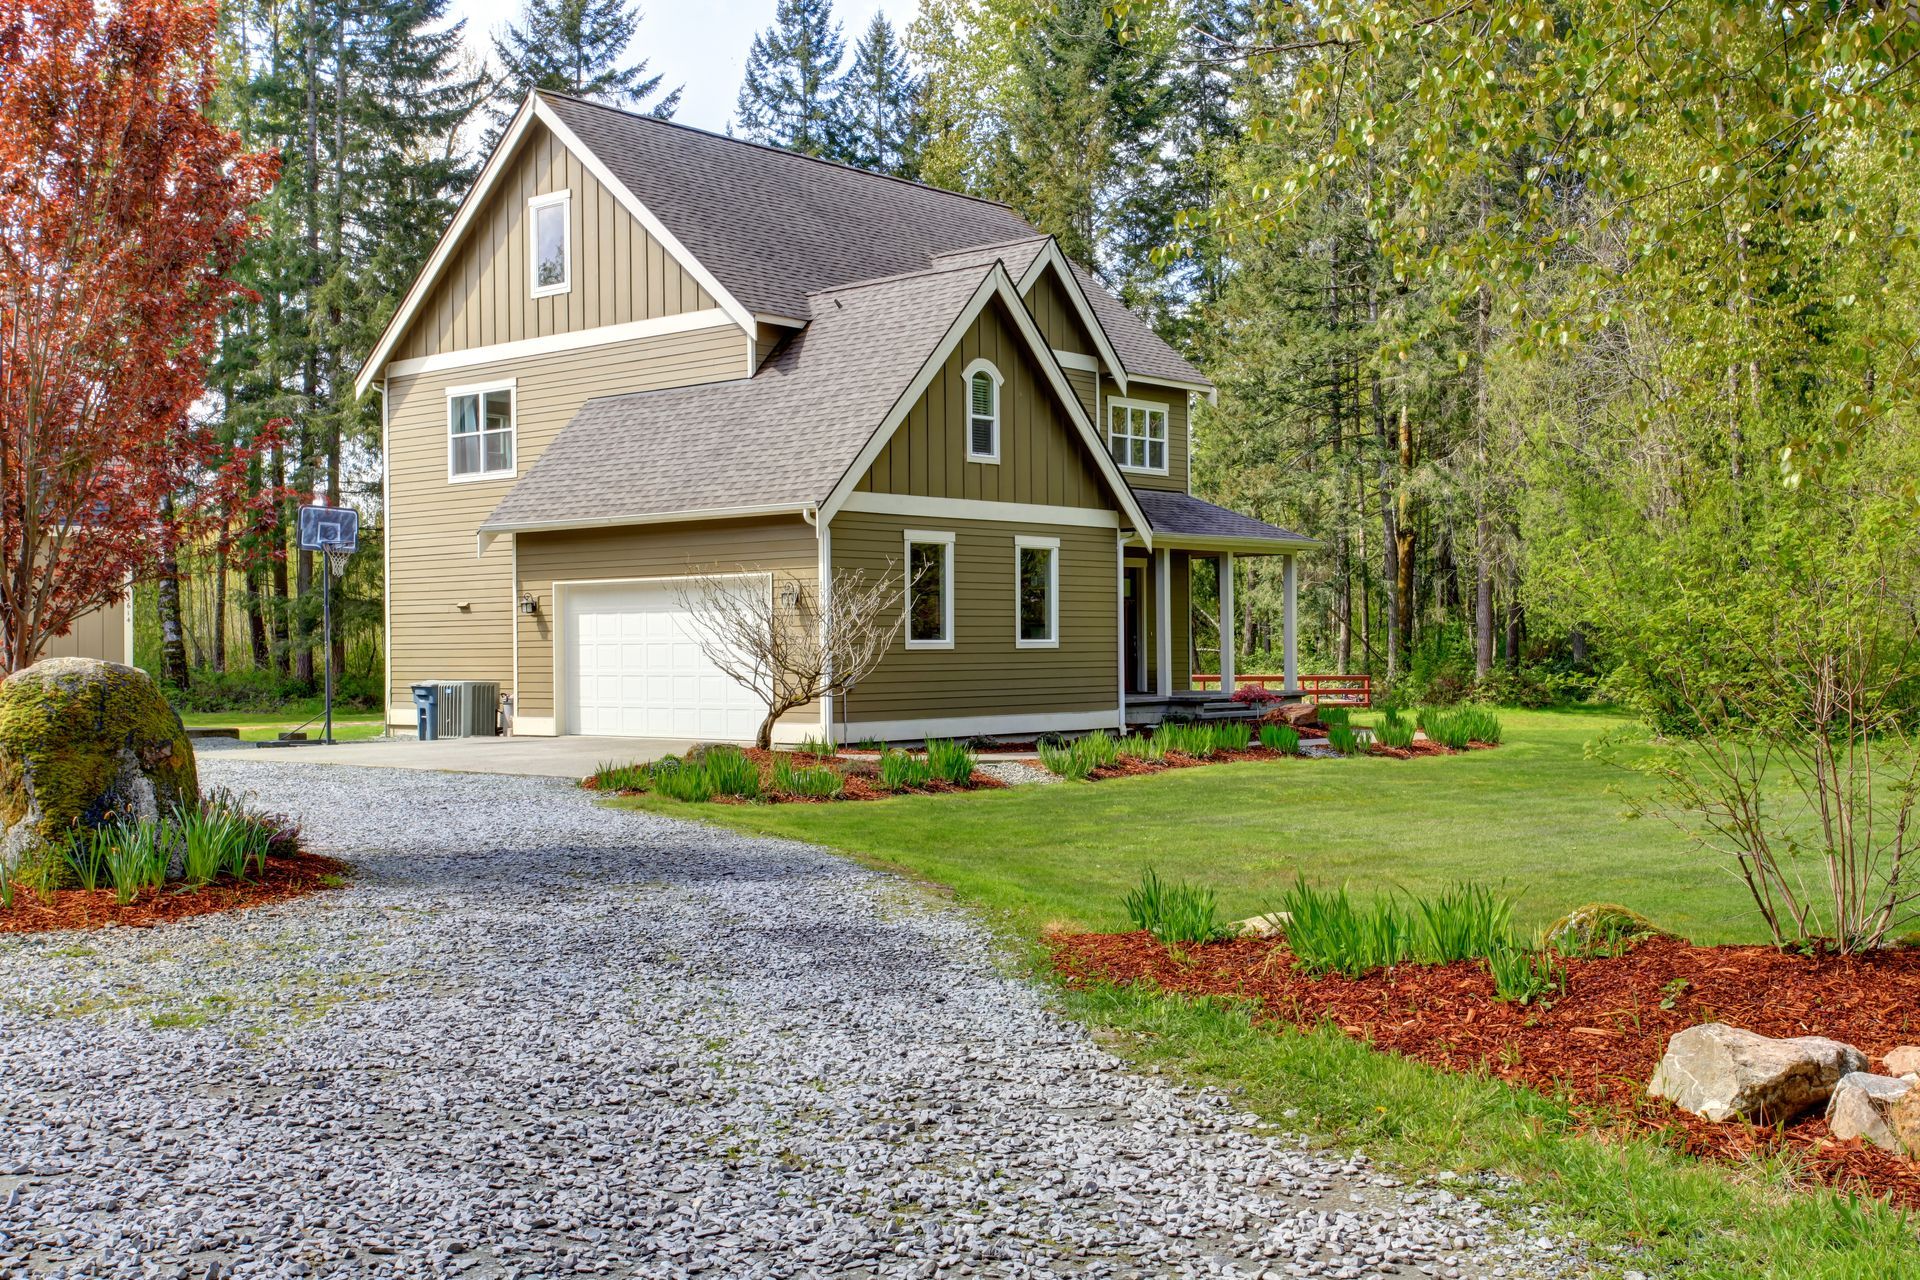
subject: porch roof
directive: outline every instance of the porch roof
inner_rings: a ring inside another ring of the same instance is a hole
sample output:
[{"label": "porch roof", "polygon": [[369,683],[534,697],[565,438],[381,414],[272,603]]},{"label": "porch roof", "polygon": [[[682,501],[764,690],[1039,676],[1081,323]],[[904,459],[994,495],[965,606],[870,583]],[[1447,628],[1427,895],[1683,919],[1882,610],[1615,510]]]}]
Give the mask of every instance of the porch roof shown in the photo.
[{"label": "porch roof", "polygon": [[1283,553],[1319,547],[1318,541],[1183,493],[1130,486],[1134,497],[1150,523],[1155,545],[1183,549],[1262,553]]}]

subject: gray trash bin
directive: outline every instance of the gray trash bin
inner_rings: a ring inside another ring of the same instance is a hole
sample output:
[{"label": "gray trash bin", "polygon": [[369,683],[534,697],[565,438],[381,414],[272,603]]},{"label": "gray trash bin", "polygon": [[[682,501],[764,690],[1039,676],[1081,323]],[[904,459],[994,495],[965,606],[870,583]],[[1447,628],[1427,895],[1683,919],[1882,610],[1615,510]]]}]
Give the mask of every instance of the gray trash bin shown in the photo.
[{"label": "gray trash bin", "polygon": [[439,685],[435,683],[413,684],[412,691],[416,712],[416,736],[419,741],[436,741],[440,735]]}]

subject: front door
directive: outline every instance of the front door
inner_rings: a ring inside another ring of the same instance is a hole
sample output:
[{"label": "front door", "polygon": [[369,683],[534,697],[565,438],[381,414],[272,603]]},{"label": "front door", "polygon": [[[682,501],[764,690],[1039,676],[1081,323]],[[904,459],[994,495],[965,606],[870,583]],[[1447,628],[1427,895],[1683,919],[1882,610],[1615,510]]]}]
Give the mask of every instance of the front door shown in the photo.
[{"label": "front door", "polygon": [[1144,641],[1145,571],[1143,567],[1129,567],[1124,570],[1124,625],[1123,646],[1126,686],[1128,693],[1146,693],[1146,670]]}]

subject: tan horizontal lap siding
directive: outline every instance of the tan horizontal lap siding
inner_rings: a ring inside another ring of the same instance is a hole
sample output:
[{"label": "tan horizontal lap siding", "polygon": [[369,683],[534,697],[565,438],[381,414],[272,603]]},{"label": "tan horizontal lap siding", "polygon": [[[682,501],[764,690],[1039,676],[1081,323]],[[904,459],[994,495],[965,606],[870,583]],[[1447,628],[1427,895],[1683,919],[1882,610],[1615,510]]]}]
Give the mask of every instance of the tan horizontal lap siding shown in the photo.
[{"label": "tan horizontal lap siding", "polygon": [[[676,523],[597,530],[519,535],[519,592],[531,592],[540,603],[538,615],[519,615],[519,694],[516,713],[537,717],[556,716],[555,657],[555,621],[560,615],[554,583],[674,577],[700,573],[772,572],[776,582],[799,581],[810,597],[818,580],[818,546],[814,529],[798,516],[788,518]],[[817,707],[792,712],[782,723],[818,726]]]},{"label": "tan horizontal lap siding", "polygon": [[[555,435],[590,397],[737,378],[746,366],[748,338],[740,329],[730,325],[586,349],[388,380],[388,492],[391,703],[397,723],[411,723],[410,684],[431,679],[499,680],[510,691],[512,681],[512,539],[498,538],[482,558],[475,555],[477,529]],[[517,379],[515,473],[511,477],[459,483],[448,481],[448,387],[511,379]]]},{"label": "tan horizontal lap siding", "polygon": [[54,637],[47,641],[41,653],[41,658],[80,657],[125,664],[132,662],[127,649],[127,616],[124,601],[83,613],[75,618],[71,629],[66,635]]},{"label": "tan horizontal lap siding", "polygon": [[[393,356],[406,359],[715,308],[715,301],[543,125],[535,123],[470,227]],[[535,299],[532,292],[527,200],[563,190],[571,194],[571,287],[568,292]]]},{"label": "tan horizontal lap siding", "polygon": [[[1067,413],[998,302],[985,307],[857,486],[860,491],[1062,506],[1105,507],[1112,502],[1106,486],[1093,467]],[[1002,375],[1000,462],[967,462],[968,407],[964,371],[977,357],[991,361]]]},{"label": "tan horizontal lap siding", "polygon": [[1167,406],[1168,415],[1168,474],[1164,476],[1149,473],[1123,470],[1122,475],[1132,487],[1188,492],[1189,415],[1187,391],[1134,380],[1129,383],[1128,392],[1121,393],[1110,377],[1100,376],[1101,409],[1096,424],[1103,441],[1110,441],[1112,414],[1111,400],[1117,397]]},{"label": "tan horizontal lap siding", "polygon": [[[1117,547],[1112,529],[842,512],[830,525],[834,571],[856,570],[872,575],[903,570],[907,529],[954,533],[954,647],[949,650],[907,649],[903,636],[896,639],[880,665],[851,695],[843,717],[850,723],[938,718],[1101,711],[1118,706]],[[1016,536],[1056,536],[1060,541],[1059,648],[1023,649],[1015,645]]]}]

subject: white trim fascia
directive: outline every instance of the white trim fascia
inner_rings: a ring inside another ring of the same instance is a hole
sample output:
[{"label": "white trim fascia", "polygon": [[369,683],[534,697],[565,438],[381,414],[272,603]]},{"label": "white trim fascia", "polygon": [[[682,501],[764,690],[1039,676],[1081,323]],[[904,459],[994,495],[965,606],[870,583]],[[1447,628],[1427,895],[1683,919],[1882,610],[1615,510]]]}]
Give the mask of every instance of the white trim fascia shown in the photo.
[{"label": "white trim fascia", "polygon": [[[977,357],[963,369],[961,383],[965,400],[965,462],[985,464],[998,464],[1000,460],[1003,416],[1002,409],[1004,376],[993,362],[983,357]],[[993,428],[993,449],[989,452],[978,452],[974,449],[972,432],[975,418],[972,401],[972,380],[979,373],[988,374],[994,388],[992,420]]]},{"label": "white trim fascia", "polygon": [[[1118,718],[1117,731],[1124,734],[1126,723],[1127,690],[1128,682],[1126,639],[1128,610],[1126,591],[1127,574],[1125,537],[1116,535],[1117,671]],[[1144,637],[1137,637],[1142,654],[1144,654]],[[1144,589],[1144,574],[1142,584]]]},{"label": "white trim fascia", "polygon": [[724,311],[712,308],[702,310],[459,350],[391,362],[387,370],[387,378],[402,377],[586,349],[640,339],[718,327],[736,327]]},{"label": "white trim fascia", "polygon": [[391,573],[393,530],[393,512],[389,445],[390,423],[390,399],[387,380],[383,378],[379,383],[381,406],[381,477],[383,565],[382,599],[383,609],[383,722],[391,725],[393,647],[392,608],[393,586]]},{"label": "white trim fascia", "polygon": [[1192,551],[1223,552],[1257,555],[1282,554],[1315,549],[1322,545],[1316,540],[1303,538],[1290,540],[1223,537],[1162,533],[1166,545],[1176,549]]},{"label": "white trim fascia", "polygon": [[1024,713],[889,720],[852,721],[846,727],[846,735],[852,742],[870,738],[884,741],[923,740],[928,737],[949,738],[1026,735],[1049,732],[1071,732],[1113,728],[1122,714],[1118,706],[1085,711]]},{"label": "white trim fascia", "polygon": [[135,586],[132,574],[129,573],[122,597],[123,611],[122,637],[123,643],[123,665],[134,666],[135,640],[134,610],[135,606]]},{"label": "white trim fascia", "polygon": [[516,715],[508,721],[507,730],[509,736],[513,735],[519,708],[519,688],[520,612],[519,608],[520,582],[518,559],[518,539],[512,542],[509,593],[509,615],[511,630],[511,697]]},{"label": "white trim fascia", "polygon": [[558,737],[558,716],[528,717],[521,717],[516,709],[513,737]]},{"label": "white trim fascia", "polygon": [[1097,357],[1074,352],[1067,352],[1052,348],[1054,357],[1064,368],[1087,372],[1100,373],[1101,364]]},{"label": "white trim fascia", "polygon": [[848,495],[841,509],[848,512],[879,514],[945,520],[969,520],[1101,528],[1119,528],[1120,514],[1108,508],[1074,507],[856,491]]},{"label": "white trim fascia", "polygon": [[[907,616],[902,635],[905,646],[910,651],[950,650],[955,648],[954,584],[955,534],[951,531],[935,531],[908,529],[903,531],[903,609]],[[935,544],[943,546],[942,593],[943,629],[942,638],[937,640],[915,640],[911,633],[911,618],[913,583],[911,573],[912,549],[915,544]]]},{"label": "white trim fascia", "polygon": [[1154,618],[1156,671],[1155,686],[1157,696],[1163,700],[1172,696],[1172,596],[1171,551],[1163,546],[1153,552],[1155,580],[1155,599]]},{"label": "white trim fascia", "polygon": [[[529,245],[528,255],[530,296],[534,300],[571,293],[573,260],[572,195],[570,188],[533,195],[526,202]],[[534,276],[539,271],[538,214],[540,210],[555,205],[563,207],[562,278],[558,284],[540,286]]]},{"label": "white trim fascia", "polygon": [[[1060,645],[1059,606],[1060,584],[1060,539],[1054,536],[1016,535],[1014,539],[1014,632],[1015,648],[1020,650],[1043,649],[1058,649]],[[1043,639],[1027,639],[1020,636],[1021,552],[1028,549],[1049,551],[1049,583],[1048,592],[1049,614],[1049,635]]]},{"label": "white trim fascia", "polygon": [[477,555],[483,555],[493,539],[503,534],[553,532],[627,526],[639,526],[662,523],[680,523],[708,519],[733,519],[785,514],[803,516],[809,505],[788,503],[762,506],[678,511],[665,513],[519,523],[497,526],[483,525],[476,531]]},{"label": "white trim fascia", "polygon": [[[1161,414],[1163,422],[1162,454],[1164,465],[1158,468],[1149,466],[1139,467],[1116,463],[1122,473],[1170,477],[1171,437],[1171,403],[1116,395],[1107,399],[1105,406],[1108,449],[1110,453],[1114,435],[1112,430],[1111,413],[1114,408],[1156,410]],[[1191,440],[1189,440],[1188,451],[1189,467],[1192,453]],[[1129,439],[1135,438],[1129,433]]]},{"label": "white trim fascia", "polygon": [[[455,385],[444,388],[447,410],[446,429],[447,477],[449,484],[464,484],[510,480],[517,478],[519,458],[517,431],[517,378],[508,377],[487,382]],[[512,454],[510,467],[490,471],[484,469],[486,452],[485,438],[488,433],[476,406],[477,435],[480,441],[483,470],[463,475],[454,473],[452,421],[453,400],[468,396],[478,397],[501,390],[509,392],[509,424],[508,433]]]},{"label": "white trim fascia", "polygon": [[1019,283],[1018,290],[1023,297],[1044,268],[1049,265],[1055,268],[1083,324],[1098,347],[1100,358],[1108,364],[1112,376],[1122,391],[1127,390],[1128,374],[1103,327],[1099,322],[1077,277],[1056,239],[1050,235]]},{"label": "white trim fascia", "polygon": [[685,247],[665,226],[606,166],[597,155],[579,139],[550,106],[536,94],[532,95],[536,115],[555,135],[646,229],[671,257],[698,282],[729,316],[747,332],[750,338],[755,335],[755,318]]},{"label": "white trim fascia", "polygon": [[808,322],[806,319],[776,315],[769,313],[754,312],[752,317],[756,322],[796,329],[804,328]]},{"label": "white trim fascia", "polygon": [[534,119],[537,95],[530,92],[516,113],[421,270],[381,334],[353,383],[356,397],[364,396],[376,377],[381,374],[394,347],[408,328],[476,215],[500,177]]},{"label": "white trim fascia", "polygon": [[1000,296],[1042,370],[1118,503],[1145,545],[1151,546],[1151,527],[1068,382],[1001,262],[996,262],[886,417],[820,506],[823,519],[830,519],[842,509],[855,486],[916,404],[989,297]]},{"label": "white trim fascia", "polygon": [[[830,615],[832,579],[832,559],[830,533],[830,525],[815,514],[802,513],[815,527],[818,555],[816,592],[819,603],[823,651],[828,649],[826,632]],[[830,691],[819,698],[822,735],[821,742],[834,743],[833,729],[834,697]],[[826,669],[827,683],[832,683],[833,673],[830,650]]]}]

